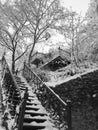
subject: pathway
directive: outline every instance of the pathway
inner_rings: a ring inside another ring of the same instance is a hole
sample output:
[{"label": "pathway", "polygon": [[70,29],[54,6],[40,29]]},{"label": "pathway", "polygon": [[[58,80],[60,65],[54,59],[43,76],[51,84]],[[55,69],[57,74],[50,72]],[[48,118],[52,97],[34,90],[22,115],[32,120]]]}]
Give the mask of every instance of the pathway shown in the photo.
[{"label": "pathway", "polygon": [[28,91],[28,98],[26,102],[25,114],[24,117],[23,126],[23,130],[29,130],[27,129],[32,130],[57,130],[57,127],[56,129],[54,125],[51,121],[51,119],[50,119],[48,114],[45,109],[41,104],[33,90],[31,86],[29,86],[29,85],[26,81],[22,76],[18,76],[20,77],[16,77],[16,80],[20,87],[20,89],[25,90],[27,87]]}]

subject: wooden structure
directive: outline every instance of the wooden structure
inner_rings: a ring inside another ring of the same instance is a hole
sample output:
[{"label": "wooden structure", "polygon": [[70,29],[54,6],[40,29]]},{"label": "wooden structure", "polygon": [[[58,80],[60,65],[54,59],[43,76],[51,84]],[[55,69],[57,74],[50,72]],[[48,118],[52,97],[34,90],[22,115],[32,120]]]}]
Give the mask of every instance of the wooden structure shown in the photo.
[{"label": "wooden structure", "polygon": [[[19,82],[19,84],[16,82],[15,75],[13,75],[13,74],[9,68],[9,67],[6,60],[4,56],[3,56],[1,60],[2,70],[2,78],[1,91],[2,97],[1,95],[2,105],[2,113],[4,116],[3,118],[4,126],[6,129],[10,129],[8,128],[8,124],[9,122],[10,124],[10,122],[9,118],[7,118],[7,120],[5,120],[5,115],[6,117],[5,113],[6,114],[10,116],[15,119],[15,125],[13,124],[11,124],[11,127],[16,127],[19,129],[17,130],[22,130],[23,123],[24,111],[26,100],[26,96],[25,96],[21,98],[21,95],[23,91],[21,89],[21,82]],[[16,111],[16,109],[19,105],[19,111],[20,112]],[[23,92],[26,93],[23,95],[26,95],[27,91]],[[8,119],[9,120],[8,122],[7,121]]]},{"label": "wooden structure", "polygon": [[63,67],[65,67],[71,63],[70,54],[70,53],[65,51],[60,48],[57,49],[59,50],[57,50],[52,54],[51,59],[40,67],[40,69],[41,69],[45,70],[43,69],[51,71],[55,71]]},{"label": "wooden structure", "polygon": [[[44,124],[43,122],[42,124],[44,125],[40,125],[41,123],[33,123],[36,121],[40,122],[41,121],[45,122],[46,120],[34,118],[34,117],[31,116],[36,114],[39,115],[46,115],[45,113],[39,110],[37,112],[36,107],[33,106],[36,102],[33,103],[34,99],[34,92],[37,96],[36,98],[35,96],[35,101],[38,96],[38,98],[46,109],[47,110],[51,110],[52,114],[54,114],[56,118],[57,117],[58,117],[59,125],[60,128],[60,124],[63,123],[63,127],[65,130],[67,125],[68,129],[69,130],[71,130],[71,109],[70,102],[64,102],[50,87],[46,86],[42,80],[25,64],[24,62],[23,75],[27,80],[27,81],[31,81],[33,85],[31,86],[34,88],[30,88],[23,82],[22,82],[20,78],[15,75],[13,75],[9,68],[5,58],[4,56],[2,59],[2,74],[3,80],[2,89],[4,89],[4,92],[7,97],[6,102],[6,103],[4,107],[8,107],[8,104],[13,105],[15,114],[10,113],[12,114],[10,115],[14,117],[18,116],[18,121],[16,122],[18,130],[25,130],[32,129],[36,130],[41,129],[45,129],[45,124],[48,124],[48,122]],[[18,104],[19,106],[19,113],[16,112],[16,108]],[[50,129],[54,130],[54,128],[52,127],[47,129],[48,130],[50,130]],[[24,95],[22,95],[22,92],[24,92]],[[30,115],[28,118],[28,114]]]},{"label": "wooden structure", "polygon": [[40,67],[40,69],[43,69],[52,71],[56,71],[56,70],[61,68],[64,67],[65,67],[70,64],[70,60],[66,59],[60,55],[57,56],[47,63]]},{"label": "wooden structure", "polygon": [[35,94],[36,92],[38,99],[41,101],[42,105],[47,109],[45,110],[49,110],[50,109],[53,115],[58,116],[58,118],[60,125],[62,122],[64,127],[66,130],[66,124],[68,128],[68,130],[72,130],[71,112],[71,108],[69,100],[68,102],[64,102],[50,87],[46,86],[44,82],[28,67],[26,63],[24,63],[23,74],[23,76],[27,79],[28,83],[29,81],[33,83],[31,84],[34,84]]}]

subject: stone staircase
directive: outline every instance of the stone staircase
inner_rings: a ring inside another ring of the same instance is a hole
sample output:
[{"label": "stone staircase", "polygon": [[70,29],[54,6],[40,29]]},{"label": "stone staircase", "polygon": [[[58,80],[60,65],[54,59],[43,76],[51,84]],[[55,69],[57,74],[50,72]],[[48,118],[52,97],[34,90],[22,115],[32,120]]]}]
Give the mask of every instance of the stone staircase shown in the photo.
[{"label": "stone staircase", "polygon": [[27,92],[28,96],[26,97],[28,97],[26,101],[25,109],[24,113],[23,122],[22,130],[57,130],[52,122],[52,121],[49,116],[49,115],[46,111],[44,107],[42,106],[40,101],[38,99],[35,93],[34,92],[33,88],[32,90],[33,86],[32,88],[21,75],[20,76],[16,77],[18,76],[15,76],[16,81],[21,91],[25,91],[27,88]]}]

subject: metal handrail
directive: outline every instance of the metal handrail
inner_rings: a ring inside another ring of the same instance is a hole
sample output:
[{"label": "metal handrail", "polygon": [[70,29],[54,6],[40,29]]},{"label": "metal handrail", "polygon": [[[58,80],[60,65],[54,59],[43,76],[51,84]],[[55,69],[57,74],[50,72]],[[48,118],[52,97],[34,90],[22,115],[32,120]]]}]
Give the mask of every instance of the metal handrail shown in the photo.
[{"label": "metal handrail", "polygon": [[[4,59],[5,65],[6,65],[8,69],[10,74],[15,86],[18,90],[20,93],[20,90],[15,79],[13,74],[10,69],[6,60],[4,56],[3,55],[2,60],[1,64],[2,63]],[[3,67],[3,66],[2,65],[2,67]]]},{"label": "metal handrail", "polygon": [[68,103],[66,103],[60,98],[58,94],[57,94],[49,87],[40,79],[41,78],[37,76],[39,75],[35,74],[36,73],[32,71],[30,67],[25,64],[26,67],[37,77],[39,81],[41,81],[42,84],[54,95],[55,95],[55,96],[59,101],[60,99],[60,101],[66,108],[67,104]]},{"label": "metal handrail", "polygon": [[[49,91],[45,93],[47,96],[48,93],[52,93],[50,94],[56,99],[54,101],[56,101],[59,109],[62,109],[61,113],[64,109],[65,113],[67,110],[67,120],[68,130],[71,130],[72,129],[71,124],[72,126],[71,117],[71,107],[69,102],[67,102],[67,103],[60,98],[58,94],[57,94],[52,90],[53,89],[49,87],[39,78],[41,77],[37,77],[39,76],[34,72],[33,72],[29,66],[24,62],[23,75],[26,79],[34,80],[33,83],[34,83],[36,79],[37,83],[34,84],[37,85],[37,88],[38,93],[40,93],[40,91],[39,92],[38,89],[40,90],[42,88],[41,86],[41,85],[44,86],[43,89],[47,88],[46,89],[46,91]],[[60,106],[62,107],[64,108],[60,108]],[[55,105],[55,102],[54,103],[53,105]],[[48,99],[50,100],[49,97]],[[49,104],[50,106],[50,101]],[[44,95],[43,93],[42,95]],[[50,98],[52,98],[51,96]],[[43,101],[43,98],[42,99]]]},{"label": "metal handrail", "polygon": [[[21,92],[19,87],[12,72],[11,71],[6,60],[4,56],[3,56],[1,60],[2,68],[2,89],[6,89],[7,91],[4,93],[7,94],[12,97],[10,98],[12,99],[6,100],[7,101],[8,101],[10,100],[11,102],[10,104],[12,105],[12,101],[14,106],[15,105],[16,106],[12,108],[14,108],[15,115],[13,116],[17,116],[16,107],[17,105],[21,104],[22,101],[21,100],[21,93],[19,92]],[[22,110],[23,111],[19,111],[18,119],[19,118],[18,122],[16,122],[17,127],[18,125],[18,130],[20,130],[21,127],[22,129],[23,123],[24,112],[26,104],[25,101],[26,103],[25,99],[26,101],[25,96],[23,100],[22,98],[23,101],[24,99],[24,101],[21,106]],[[14,99],[14,95],[16,91],[17,90],[19,94],[19,100],[18,98],[17,103],[16,100]],[[7,108],[7,103],[9,102],[7,102],[5,106],[3,107]],[[16,104],[14,104],[14,100],[16,103]],[[5,108],[4,110],[3,108],[3,114],[4,112]],[[27,92],[26,90],[25,95]],[[8,74],[7,76],[5,75]],[[8,80],[9,78],[9,82]]]}]

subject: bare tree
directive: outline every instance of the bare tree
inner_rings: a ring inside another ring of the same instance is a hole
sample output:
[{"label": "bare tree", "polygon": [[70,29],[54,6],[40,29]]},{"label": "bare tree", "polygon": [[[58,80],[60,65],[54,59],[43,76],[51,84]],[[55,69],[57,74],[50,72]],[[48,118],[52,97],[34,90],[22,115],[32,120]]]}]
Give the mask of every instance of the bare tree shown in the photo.
[{"label": "bare tree", "polygon": [[[3,6],[0,2],[0,5],[1,17],[2,15],[1,19],[2,25],[1,23],[0,30],[0,45],[4,46],[5,47],[12,52],[12,71],[14,74],[15,68],[15,62],[24,55],[27,50],[28,49],[28,45],[26,45],[27,47],[23,49],[25,50],[23,51],[21,50],[23,50],[22,46],[23,48],[23,44],[24,38],[23,33],[24,25],[26,24],[27,20],[27,18],[26,18],[24,13],[20,10],[18,3],[14,3],[12,6],[11,4],[7,2],[8,3],[3,4]],[[20,48],[22,53],[19,55],[17,55],[17,52]]]},{"label": "bare tree", "polygon": [[78,39],[80,34],[79,31],[82,24],[84,20],[81,16],[82,15],[80,15],[75,12],[71,10],[66,9],[64,16],[65,14],[65,16],[61,22],[62,23],[58,26],[55,26],[56,29],[61,32],[61,35],[62,33],[65,37],[66,43],[69,45],[70,49],[71,57],[71,61],[72,65],[74,64],[78,67],[79,67],[78,62],[78,50],[77,39]]},{"label": "bare tree", "polygon": [[35,45],[35,44],[44,39],[45,40],[47,40],[50,36],[49,31],[48,33],[48,29],[52,27],[60,18],[63,11],[63,8],[60,7],[60,4],[58,0],[23,0],[21,1],[22,5],[22,7],[24,14],[25,12],[26,17],[29,22],[28,21],[28,26],[27,26],[29,31],[32,35],[33,42],[32,45],[31,52],[30,50],[28,61],[28,62],[30,66],[30,61]]}]

